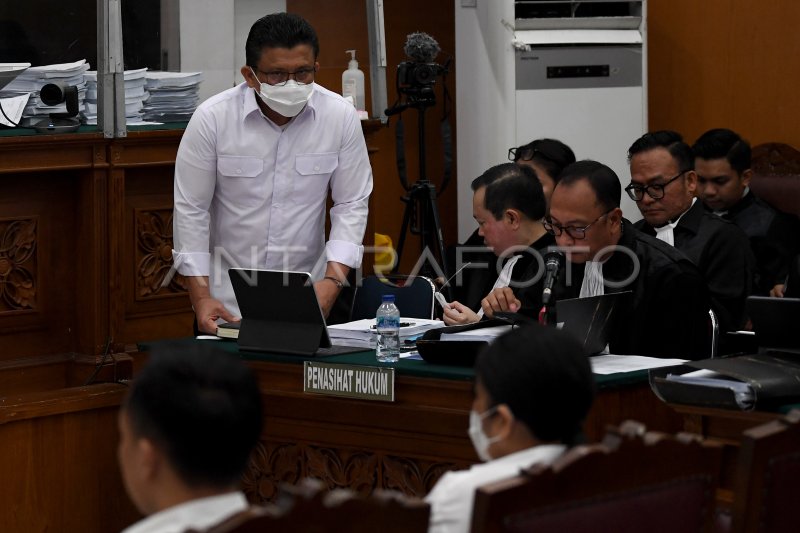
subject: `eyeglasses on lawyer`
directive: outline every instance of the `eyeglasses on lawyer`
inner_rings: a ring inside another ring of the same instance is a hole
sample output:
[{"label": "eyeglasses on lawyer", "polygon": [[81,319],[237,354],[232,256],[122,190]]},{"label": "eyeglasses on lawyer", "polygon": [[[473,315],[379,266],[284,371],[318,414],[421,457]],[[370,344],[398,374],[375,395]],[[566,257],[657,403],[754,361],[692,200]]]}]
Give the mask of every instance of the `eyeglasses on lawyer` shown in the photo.
[{"label": "eyeglasses on lawyer", "polygon": [[543,228],[549,233],[555,236],[559,236],[566,232],[572,239],[579,240],[585,239],[587,230],[602,218],[608,215],[612,211],[608,211],[598,216],[595,220],[583,227],[569,226],[562,226],[555,223],[548,217],[543,220]]},{"label": "eyeglasses on lawyer", "polygon": [[689,171],[685,169],[663,183],[659,184],[642,185],[631,183],[624,189],[632,200],[637,201],[637,202],[642,200],[645,193],[653,199],[662,199],[665,195],[665,187]]}]

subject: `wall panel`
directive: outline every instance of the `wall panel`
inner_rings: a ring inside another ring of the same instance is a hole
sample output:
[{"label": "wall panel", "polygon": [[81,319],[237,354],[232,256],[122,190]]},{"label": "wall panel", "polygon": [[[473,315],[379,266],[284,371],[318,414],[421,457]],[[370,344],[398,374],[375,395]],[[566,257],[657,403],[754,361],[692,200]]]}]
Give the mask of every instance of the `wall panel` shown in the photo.
[{"label": "wall panel", "polygon": [[800,131],[796,126],[800,110],[797,88],[800,83],[800,67],[796,61],[800,48],[800,36],[793,26],[800,17],[800,3],[792,0],[776,0],[769,2],[754,0],[649,0],[649,67],[650,129],[674,129],[681,132],[690,143],[706,130],[715,127],[729,127],[739,132],[753,144],[771,141],[778,141],[800,146]]}]

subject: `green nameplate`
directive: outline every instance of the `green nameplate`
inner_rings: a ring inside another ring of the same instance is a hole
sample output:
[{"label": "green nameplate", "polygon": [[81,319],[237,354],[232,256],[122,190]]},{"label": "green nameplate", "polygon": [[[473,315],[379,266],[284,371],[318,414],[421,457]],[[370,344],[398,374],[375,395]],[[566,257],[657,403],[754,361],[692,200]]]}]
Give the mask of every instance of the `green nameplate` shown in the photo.
[{"label": "green nameplate", "polygon": [[373,367],[353,365],[304,361],[304,392],[369,400],[394,402],[394,368]]}]

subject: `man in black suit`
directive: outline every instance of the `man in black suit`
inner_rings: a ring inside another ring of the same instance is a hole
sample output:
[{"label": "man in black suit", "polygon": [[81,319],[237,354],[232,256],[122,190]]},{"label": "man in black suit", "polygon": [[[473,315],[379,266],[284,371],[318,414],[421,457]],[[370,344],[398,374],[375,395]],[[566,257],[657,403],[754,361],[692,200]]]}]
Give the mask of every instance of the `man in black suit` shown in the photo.
[{"label": "man in black suit", "polygon": [[709,301],[704,281],[696,266],[676,249],[635,229],[623,216],[620,208],[621,188],[617,175],[607,166],[594,161],[580,161],[566,168],[551,197],[550,213],[545,221],[545,228],[555,235],[557,245],[565,250],[567,259],[553,292],[556,300],[625,291],[633,293],[616,309],[609,345],[611,353],[696,359],[708,357],[710,344]]},{"label": "man in black suit", "polygon": [[713,308],[718,317],[722,331],[739,330],[745,325],[745,299],[751,292],[755,263],[747,237],[736,225],[706,211],[696,197],[697,176],[694,169],[694,154],[678,133],[671,131],[660,131],[646,134],[634,142],[627,152],[630,165],[631,183],[624,189],[636,203],[644,218],[636,224],[636,228],[673,246],[685,254],[699,268],[708,286]]},{"label": "man in black suit", "polygon": [[754,287],[754,295],[778,295],[782,293],[793,251],[793,242],[796,226],[791,217],[774,209],[750,191],[749,184],[752,175],[750,145],[737,134],[729,129],[712,129],[700,136],[692,147],[695,157],[695,168],[697,175],[697,195],[709,211],[737,225],[748,237],[757,262]]}]

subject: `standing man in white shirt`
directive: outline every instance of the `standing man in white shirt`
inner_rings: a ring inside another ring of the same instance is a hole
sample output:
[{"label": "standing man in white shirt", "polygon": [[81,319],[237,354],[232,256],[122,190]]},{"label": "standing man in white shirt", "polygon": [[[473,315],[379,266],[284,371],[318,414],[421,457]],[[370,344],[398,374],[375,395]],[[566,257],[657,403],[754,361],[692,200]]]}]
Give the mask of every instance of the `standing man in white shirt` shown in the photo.
[{"label": "standing man in white shirt", "polygon": [[139,511],[148,516],[126,529],[123,533],[180,533],[190,528],[204,530],[248,508],[248,501],[239,489],[241,476],[261,433],[262,423],[261,399],[256,378],[240,359],[230,354],[216,351],[209,345],[197,344],[192,350],[155,353],[133,382],[119,414],[120,441],[118,448],[118,461],[127,493]]},{"label": "standing man in white shirt", "polygon": [[[361,126],[354,107],[340,96],[314,83],[319,47],[316,33],[307,21],[293,14],[278,13],[265,16],[254,23],[246,41],[246,65],[240,70],[246,82],[205,100],[197,109],[187,127],[177,154],[174,190],[174,262],[179,273],[187,277],[190,297],[200,331],[215,333],[217,320],[235,321],[239,312],[227,272],[231,267],[309,271],[317,279],[315,287],[322,310],[327,316],[351,268],[361,265],[369,196],[372,189],[372,174]],[[334,203],[330,211],[331,227],[327,242],[324,235],[326,199],[329,189]]]}]

